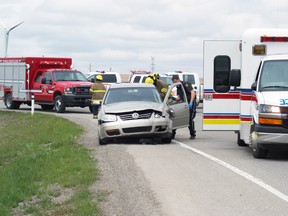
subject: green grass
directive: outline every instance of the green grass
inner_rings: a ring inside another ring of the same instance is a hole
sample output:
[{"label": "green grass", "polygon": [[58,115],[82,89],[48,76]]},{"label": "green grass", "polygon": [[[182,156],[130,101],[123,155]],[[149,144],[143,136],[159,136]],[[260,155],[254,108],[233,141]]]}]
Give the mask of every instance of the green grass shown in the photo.
[{"label": "green grass", "polygon": [[[40,215],[100,215],[100,211],[97,207],[97,197],[93,197],[88,190],[89,186],[96,181],[99,174],[95,167],[95,163],[89,155],[89,151],[75,142],[83,132],[83,128],[67,120],[50,115],[40,114],[37,113],[32,116],[30,113],[6,112],[0,112],[0,216],[9,215],[13,215],[13,211],[21,209],[23,214]],[[61,202],[53,202],[53,198],[58,197],[68,189],[71,191],[67,199]]]}]

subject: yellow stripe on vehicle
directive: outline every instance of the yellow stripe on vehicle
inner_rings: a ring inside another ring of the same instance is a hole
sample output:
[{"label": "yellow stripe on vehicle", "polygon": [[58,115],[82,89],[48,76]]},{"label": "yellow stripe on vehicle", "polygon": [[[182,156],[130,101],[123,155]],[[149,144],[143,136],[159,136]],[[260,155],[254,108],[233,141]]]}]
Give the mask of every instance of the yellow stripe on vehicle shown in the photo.
[{"label": "yellow stripe on vehicle", "polygon": [[232,125],[236,124],[240,124],[240,119],[204,119],[203,122],[203,124],[232,124],[230,125],[234,124]]}]

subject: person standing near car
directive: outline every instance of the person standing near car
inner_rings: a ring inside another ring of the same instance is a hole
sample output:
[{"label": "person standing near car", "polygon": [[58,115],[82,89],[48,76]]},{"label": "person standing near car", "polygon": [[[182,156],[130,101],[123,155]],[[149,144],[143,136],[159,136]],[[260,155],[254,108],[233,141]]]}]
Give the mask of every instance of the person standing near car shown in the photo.
[{"label": "person standing near car", "polygon": [[[179,75],[173,75],[172,78],[173,83],[181,82],[184,88],[187,98],[187,102],[189,106],[189,128],[188,126],[190,133],[190,139],[195,139],[196,135],[196,133],[194,119],[196,115],[196,94],[190,82],[186,81],[184,82],[180,80]],[[184,99],[184,92],[182,91],[180,86],[177,87],[177,92],[178,96],[176,98],[176,102]],[[172,139],[174,139],[175,138],[176,130],[173,130],[172,135]]]},{"label": "person standing near car", "polygon": [[92,94],[92,98],[93,114],[93,118],[97,119],[98,117],[98,111],[101,103],[103,99],[104,95],[106,91],[106,88],[104,84],[102,83],[103,79],[102,75],[97,75],[96,78],[95,83],[91,86],[90,91]]},{"label": "person standing near car", "polygon": [[162,101],[163,101],[165,97],[169,87],[167,86],[169,85],[164,82],[164,81],[159,79],[160,77],[159,73],[153,73],[153,75],[150,75],[146,78],[145,83],[148,84],[154,84],[154,85],[157,89],[161,97]]}]

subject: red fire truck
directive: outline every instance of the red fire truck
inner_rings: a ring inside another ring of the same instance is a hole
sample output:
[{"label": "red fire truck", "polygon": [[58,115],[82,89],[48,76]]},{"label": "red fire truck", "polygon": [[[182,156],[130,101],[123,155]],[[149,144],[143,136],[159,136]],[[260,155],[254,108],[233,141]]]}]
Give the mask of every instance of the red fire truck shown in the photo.
[{"label": "red fire truck", "polygon": [[90,102],[91,96],[89,90],[92,83],[88,81],[82,72],[72,69],[71,70],[72,58],[44,57],[10,57],[8,58],[0,58],[0,98],[3,99],[5,104],[8,109],[19,109],[21,104],[26,104],[31,105],[31,99],[34,95],[35,100],[35,104],[39,104],[43,110],[52,110],[54,107],[56,112],[60,113],[65,112],[66,107],[75,107],[73,106],[84,107],[91,106]]}]

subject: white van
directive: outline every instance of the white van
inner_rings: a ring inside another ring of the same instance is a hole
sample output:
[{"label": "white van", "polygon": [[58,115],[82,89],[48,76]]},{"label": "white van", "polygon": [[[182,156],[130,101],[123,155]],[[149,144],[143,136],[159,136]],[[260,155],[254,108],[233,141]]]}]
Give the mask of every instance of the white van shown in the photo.
[{"label": "white van", "polygon": [[109,88],[110,84],[115,83],[120,83],[122,82],[120,74],[117,72],[95,72],[91,74],[87,77],[88,81],[92,82],[94,83],[96,79],[97,74],[98,75],[102,75],[103,81],[102,81],[107,88],[108,86]]},{"label": "white van", "polygon": [[201,97],[202,99],[202,94],[201,90],[200,81],[199,75],[196,73],[188,72],[177,71],[173,72],[168,72],[164,74],[171,77],[174,75],[178,75],[181,81],[185,82],[186,81],[190,82],[192,85],[196,93],[196,104],[198,107],[200,100]]},{"label": "white van", "polygon": [[[150,75],[148,74],[136,74],[132,75],[132,76],[130,80],[130,83],[145,83],[146,78]],[[160,78],[159,79],[164,81],[164,82],[170,86],[172,83],[172,77],[170,76],[168,76],[164,74],[159,74]]]}]

